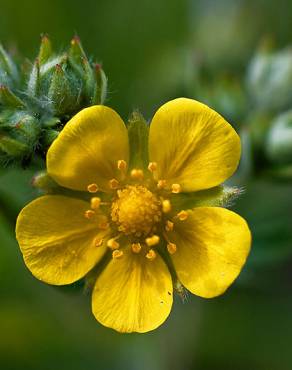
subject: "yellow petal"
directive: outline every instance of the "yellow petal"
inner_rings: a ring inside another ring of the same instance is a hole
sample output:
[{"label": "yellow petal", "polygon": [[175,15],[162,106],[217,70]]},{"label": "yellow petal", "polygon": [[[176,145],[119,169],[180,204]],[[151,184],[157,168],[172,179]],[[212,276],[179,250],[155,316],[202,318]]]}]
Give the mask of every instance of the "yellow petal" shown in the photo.
[{"label": "yellow petal", "polygon": [[251,235],[247,224],[245,220],[234,212],[223,208],[211,207],[199,207],[189,212],[187,220],[175,224],[174,231],[170,234],[171,241],[177,245],[177,252],[171,256],[179,279],[184,286],[194,294],[202,297],[209,298],[222,294],[236,278],[239,274],[246,260],[250,249],[251,239]]},{"label": "yellow petal", "polygon": [[240,156],[240,141],[239,137],[231,125],[224,120],[221,116],[207,106],[194,100],[184,98],[180,98],[171,101],[165,104],[158,110],[154,116],[150,126],[149,143],[149,152],[150,162],[157,162],[157,170],[155,173],[157,179],[163,179],[167,181],[168,189],[173,184],[180,184],[183,191],[196,191],[210,188],[218,185],[231,176],[237,168]]},{"label": "yellow petal", "polygon": [[105,217],[101,215],[96,216],[90,219],[84,218],[84,212],[88,209],[89,205],[87,202],[62,196],[44,196],[35,200],[26,206],[18,216],[16,228],[16,235],[25,263],[34,276],[43,281],[50,284],[59,285],[69,284],[83,277],[88,271],[92,269],[105,253],[106,246],[97,246],[97,240],[105,237],[107,231],[103,230],[98,230],[98,224],[105,221]]},{"label": "yellow petal", "polygon": [[49,175],[53,177],[56,182],[62,186],[76,190],[86,190],[88,185],[93,184],[97,184],[100,188],[105,190],[109,188],[108,181],[119,176],[118,165],[118,160],[123,160],[128,161],[129,151],[127,130],[120,116],[113,110],[104,106],[94,106],[82,110],[69,121],[49,149],[47,156],[47,167]]},{"label": "yellow petal", "polygon": [[155,259],[151,260],[147,259],[142,253],[138,254],[134,253],[128,247],[121,258],[113,259],[108,264],[97,279],[92,298],[92,309],[95,316],[98,321],[105,326],[110,327],[120,332],[146,332],[155,329],[165,321],[170,312],[173,300],[172,295],[172,282],[170,274],[167,267],[161,257],[158,254]]}]

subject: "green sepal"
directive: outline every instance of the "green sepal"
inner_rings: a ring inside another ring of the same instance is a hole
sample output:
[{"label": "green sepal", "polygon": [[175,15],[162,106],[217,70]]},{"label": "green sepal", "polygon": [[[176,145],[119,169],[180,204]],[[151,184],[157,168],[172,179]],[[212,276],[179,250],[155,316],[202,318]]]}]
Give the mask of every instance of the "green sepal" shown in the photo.
[{"label": "green sepal", "polygon": [[78,36],[74,36],[71,41],[71,42],[68,54],[70,59],[76,61],[74,62],[78,64],[81,63],[83,58],[86,59],[87,59],[87,57],[82,46],[80,39]]},{"label": "green sepal", "polygon": [[92,100],[92,104],[104,104],[107,94],[107,86],[108,84],[106,75],[103,70],[99,64],[95,64],[94,66],[95,70],[95,86],[93,95]]},{"label": "green sepal", "polygon": [[171,203],[174,209],[178,211],[184,209],[192,209],[196,207],[228,207],[232,205],[235,199],[239,197],[242,192],[242,189],[235,187],[230,187],[221,185],[209,189],[195,192],[174,194],[171,199]]},{"label": "green sepal", "polygon": [[43,35],[41,38],[41,43],[39,52],[38,56],[39,64],[42,65],[48,61],[53,55],[52,45],[50,40],[48,36],[47,35]]},{"label": "green sepal", "polygon": [[29,151],[29,147],[25,144],[8,136],[4,135],[3,135],[1,136],[0,137],[0,150],[6,154],[12,157],[16,158],[20,158],[26,155]]},{"label": "green sepal", "polygon": [[84,73],[84,60],[87,60],[87,57],[85,53],[79,38],[78,36],[74,36],[72,40],[71,41],[70,47],[68,52],[68,56],[70,64],[77,74],[82,78]]},{"label": "green sepal", "polygon": [[58,186],[58,184],[50,177],[46,171],[41,171],[34,175],[31,182],[32,186],[46,193],[49,193],[54,191]]},{"label": "green sepal", "polygon": [[129,169],[137,168],[142,169],[146,169],[148,165],[149,161],[148,152],[148,146],[149,126],[143,116],[138,111],[134,111],[130,117],[128,121],[128,131],[130,151],[130,158]]},{"label": "green sepal", "polygon": [[32,68],[27,87],[27,94],[30,96],[36,97],[39,95],[40,91],[40,66],[39,61],[40,60],[36,59]]},{"label": "green sepal", "polygon": [[25,106],[24,102],[13,93],[8,87],[4,85],[0,85],[0,104],[8,108],[24,108]]},{"label": "green sepal", "polygon": [[84,83],[85,96],[88,101],[91,102],[93,98],[95,90],[96,81],[95,77],[94,72],[87,58],[82,58],[82,60],[84,71],[83,77]]},{"label": "green sepal", "polygon": [[76,105],[77,97],[72,90],[68,79],[61,65],[57,64],[53,75],[48,93],[48,97],[51,102],[52,109],[55,115],[62,115],[73,110]]},{"label": "green sepal", "polygon": [[14,81],[14,82],[18,80],[18,71],[16,66],[10,57],[1,44],[0,45],[0,83],[8,83],[8,85],[10,81],[6,78],[8,77]]}]

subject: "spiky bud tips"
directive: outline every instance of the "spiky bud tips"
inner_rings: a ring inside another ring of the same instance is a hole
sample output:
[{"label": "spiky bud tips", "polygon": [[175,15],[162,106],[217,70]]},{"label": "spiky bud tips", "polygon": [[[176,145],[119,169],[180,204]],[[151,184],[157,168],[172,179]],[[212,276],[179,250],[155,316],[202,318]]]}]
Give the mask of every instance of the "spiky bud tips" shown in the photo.
[{"label": "spiky bud tips", "polygon": [[72,39],[69,47],[65,52],[59,53],[54,52],[50,39],[47,35],[43,35],[38,55],[30,69],[19,68],[0,44],[0,134],[2,138],[0,149],[0,161],[4,164],[27,161],[39,153],[44,157],[48,147],[57,136],[67,122],[76,112],[90,105],[103,104],[106,98],[107,80],[101,66],[90,62],[81,44],[80,39],[76,36]]}]

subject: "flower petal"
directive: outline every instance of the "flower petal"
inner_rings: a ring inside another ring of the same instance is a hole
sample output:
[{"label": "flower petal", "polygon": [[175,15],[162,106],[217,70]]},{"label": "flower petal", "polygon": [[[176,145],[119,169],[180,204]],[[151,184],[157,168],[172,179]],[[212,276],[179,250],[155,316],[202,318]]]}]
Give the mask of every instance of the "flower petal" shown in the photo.
[{"label": "flower petal", "polygon": [[94,183],[98,185],[101,189],[108,190],[108,181],[114,178],[118,178],[117,161],[122,160],[128,161],[129,153],[128,137],[127,130],[120,116],[113,110],[105,106],[94,106],[82,110],[69,121],[49,149],[47,156],[47,164],[48,172],[59,185],[76,190],[86,190],[88,185]]},{"label": "flower petal", "polygon": [[172,283],[171,276],[166,265],[159,255],[154,260],[150,261],[141,254],[134,254],[127,248],[121,258],[117,259],[112,259],[97,279],[92,298],[92,309],[95,316],[98,321],[105,326],[110,327],[120,332],[146,332],[155,329],[165,321],[170,312],[173,300],[172,295]]},{"label": "flower petal", "polygon": [[250,231],[246,222],[242,217],[231,211],[223,208],[211,207],[199,207],[189,212],[189,216],[187,220],[175,223],[174,231],[170,235],[171,240],[177,245],[177,252],[171,256],[179,279],[184,286],[194,294],[202,297],[209,298],[222,294],[236,278],[239,274],[246,260],[250,249],[251,239]]},{"label": "flower petal", "polygon": [[157,174],[156,172],[157,179],[162,179],[167,180],[168,186],[172,184],[181,184],[183,191],[194,191],[206,189],[219,185],[233,174],[238,165],[240,157],[240,141],[239,137],[231,125],[224,120],[221,116],[207,106],[194,100],[184,98],[180,98],[171,101],[165,104],[158,110],[154,116],[150,126],[149,143],[149,153],[150,161],[158,164]]},{"label": "flower petal", "polygon": [[16,234],[25,263],[34,276],[43,281],[50,284],[59,285],[69,284],[78,280],[83,277],[86,273],[92,269],[105,253],[106,247],[102,246],[96,247],[96,238],[105,238],[106,231],[98,230],[98,225],[106,220],[105,216],[98,215],[90,220],[84,217],[84,213],[89,207],[88,203],[81,200],[55,195],[57,196],[44,196],[37,199],[27,205],[18,216],[16,228]]}]

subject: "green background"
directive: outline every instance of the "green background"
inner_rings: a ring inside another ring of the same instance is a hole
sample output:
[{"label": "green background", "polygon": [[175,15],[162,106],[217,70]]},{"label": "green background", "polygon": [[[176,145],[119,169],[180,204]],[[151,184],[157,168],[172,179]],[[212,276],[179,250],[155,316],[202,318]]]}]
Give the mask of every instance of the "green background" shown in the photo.
[{"label": "green background", "polygon": [[[79,370],[87,369],[168,370],[290,370],[292,366],[292,185],[254,174],[244,184],[246,190],[234,209],[247,219],[253,232],[253,249],[241,276],[224,296],[211,300],[206,300],[190,295],[184,303],[177,298],[170,317],[164,325],[151,333],[123,335],[104,328],[96,322],[90,311],[90,297],[77,288],[59,289],[43,284],[32,277],[24,265],[14,237],[14,224],[18,211],[37,194],[29,185],[34,170],[11,170],[0,170],[0,369]],[[202,58],[209,74],[216,82],[216,77],[226,72],[241,76],[245,73],[248,62],[259,42],[266,36],[272,37],[279,48],[288,45],[292,39],[292,5],[290,1],[205,0],[199,1],[170,0],[80,1],[52,0],[48,2],[40,1],[0,0],[0,39],[6,48],[15,49],[32,60],[38,51],[39,33],[47,32],[58,49],[66,46],[75,32],[79,35],[87,52],[102,64],[109,78],[109,97],[106,103],[117,110],[126,119],[133,109],[138,108],[149,119],[158,107],[167,100],[183,95],[196,98],[196,90],[192,83],[195,72],[194,58]],[[237,128],[243,122],[232,122]]]}]

